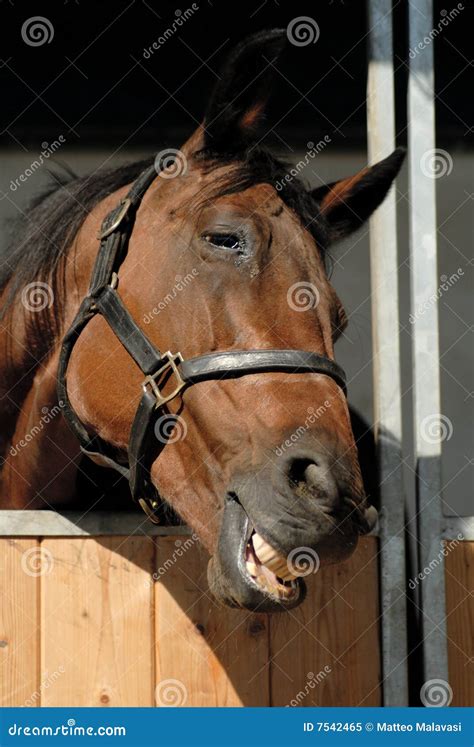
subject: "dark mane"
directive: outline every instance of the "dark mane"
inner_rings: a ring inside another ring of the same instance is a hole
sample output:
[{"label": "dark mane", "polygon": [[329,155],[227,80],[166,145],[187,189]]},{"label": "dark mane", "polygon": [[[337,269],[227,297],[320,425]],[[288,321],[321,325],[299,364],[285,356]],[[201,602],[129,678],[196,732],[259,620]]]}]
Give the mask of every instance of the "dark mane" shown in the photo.
[{"label": "dark mane", "polygon": [[[6,300],[0,313],[0,319],[4,317],[17,296],[26,285],[39,281],[49,283],[54,294],[54,301],[46,322],[48,329],[44,329],[45,321],[42,314],[34,314],[33,324],[42,324],[42,335],[54,336],[59,330],[64,302],[62,284],[64,278],[65,262],[61,261],[86,217],[100,201],[123,186],[135,180],[142,171],[154,162],[151,158],[80,178],[74,178],[66,183],[56,184],[32,204],[26,212],[26,216],[16,223],[13,240],[1,259],[0,276],[0,291],[9,285]],[[229,175],[216,180],[211,192],[205,195],[206,201],[227,194],[238,192],[258,183],[278,184],[288,172],[288,167],[264,149],[254,149],[249,152],[228,158],[203,151],[198,154],[204,168],[212,169],[227,163],[236,167],[229,169]],[[287,183],[279,194],[288,207],[296,213],[315,238],[319,249],[326,261],[324,225],[317,218],[317,206],[302,183],[295,179]]]},{"label": "dark mane", "polygon": [[54,315],[53,323],[59,321],[62,311],[62,301],[58,286],[61,272],[65,265],[61,260],[88,214],[101,200],[136,178],[142,170],[152,163],[153,159],[149,159],[80,178],[69,180],[66,184],[57,182],[31,204],[20,219],[13,224],[13,239],[1,258],[0,277],[0,291],[9,285],[7,297],[0,312],[0,319],[4,317],[19,292],[27,285],[36,281],[44,281],[50,283],[56,300],[51,309]]}]

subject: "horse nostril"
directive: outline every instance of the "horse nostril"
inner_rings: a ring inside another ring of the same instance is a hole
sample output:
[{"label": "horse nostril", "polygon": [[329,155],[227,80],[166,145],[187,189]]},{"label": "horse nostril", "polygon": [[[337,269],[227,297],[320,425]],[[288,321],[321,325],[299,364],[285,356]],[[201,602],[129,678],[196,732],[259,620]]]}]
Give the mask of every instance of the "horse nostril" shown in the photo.
[{"label": "horse nostril", "polygon": [[295,489],[296,493],[312,498],[316,498],[322,505],[333,508],[338,498],[338,490],[334,477],[327,461],[324,457],[318,456],[311,459],[307,458],[299,458],[293,459],[289,466],[288,475],[290,485]]},{"label": "horse nostril", "polygon": [[311,467],[317,467],[317,464],[314,460],[301,458],[292,459],[289,466],[288,475],[290,483],[296,486],[300,483],[306,483],[307,480],[306,475],[306,471]]}]

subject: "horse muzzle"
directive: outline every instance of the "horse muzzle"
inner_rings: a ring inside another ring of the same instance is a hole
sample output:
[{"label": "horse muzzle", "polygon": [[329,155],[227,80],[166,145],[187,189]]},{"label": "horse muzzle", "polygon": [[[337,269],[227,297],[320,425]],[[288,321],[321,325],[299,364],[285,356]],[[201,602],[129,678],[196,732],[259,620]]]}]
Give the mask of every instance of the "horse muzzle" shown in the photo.
[{"label": "horse muzzle", "polygon": [[341,524],[328,517],[326,521],[318,521],[317,526],[308,525],[303,533],[281,522],[270,522],[268,530],[260,520],[257,526],[236,493],[231,492],[226,497],[217,551],[210,561],[208,569],[208,578],[211,590],[216,598],[227,605],[264,613],[281,612],[297,607],[306,597],[305,577],[315,575],[321,565],[339,561],[351,554],[357,543],[358,535],[371,531],[377,519],[377,511],[372,507],[363,510],[351,508],[354,520]]}]

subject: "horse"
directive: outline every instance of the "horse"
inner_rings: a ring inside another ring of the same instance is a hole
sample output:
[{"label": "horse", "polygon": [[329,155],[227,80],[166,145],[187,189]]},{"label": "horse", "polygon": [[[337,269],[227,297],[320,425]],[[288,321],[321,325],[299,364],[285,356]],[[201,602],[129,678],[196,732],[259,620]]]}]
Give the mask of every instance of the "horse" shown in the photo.
[{"label": "horse", "polygon": [[261,612],[287,611],[304,601],[306,562],[340,563],[353,552],[359,536],[371,530],[377,514],[365,495],[346,398],[344,373],[334,360],[334,345],[347,323],[346,313],[329,279],[329,247],[361,226],[384,199],[404,160],[402,149],[349,177],[310,189],[260,142],[276,63],[285,45],[286,32],[274,30],[257,33],[237,45],[224,65],[201,123],[170,161],[154,158],[62,183],[33,204],[3,258],[1,282],[1,454],[0,507],[14,509],[64,508],[73,505],[83,454],[106,470],[113,468],[130,480],[130,492],[154,522],[162,520],[167,506],[194,531],[209,554],[208,575],[211,592],[224,604]]}]

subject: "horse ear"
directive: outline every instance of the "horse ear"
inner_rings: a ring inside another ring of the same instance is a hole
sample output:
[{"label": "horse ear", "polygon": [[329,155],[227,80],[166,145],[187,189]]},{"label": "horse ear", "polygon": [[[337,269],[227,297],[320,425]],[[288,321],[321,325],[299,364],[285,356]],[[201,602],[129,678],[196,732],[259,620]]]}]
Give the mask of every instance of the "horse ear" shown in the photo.
[{"label": "horse ear", "polygon": [[257,136],[259,126],[264,116],[266,104],[269,97],[272,81],[275,75],[274,62],[282,51],[286,40],[286,33],[283,29],[260,32],[245,39],[230,55],[221,72],[221,78],[214,90],[204,119],[204,147],[214,152],[230,153],[245,149]]},{"label": "horse ear", "polygon": [[405,148],[397,148],[391,155],[371,167],[367,167],[351,177],[316,188],[311,193],[312,197],[319,203],[320,212],[327,221],[329,242],[345,237],[359,228],[382,202],[401,167],[405,156]]}]

